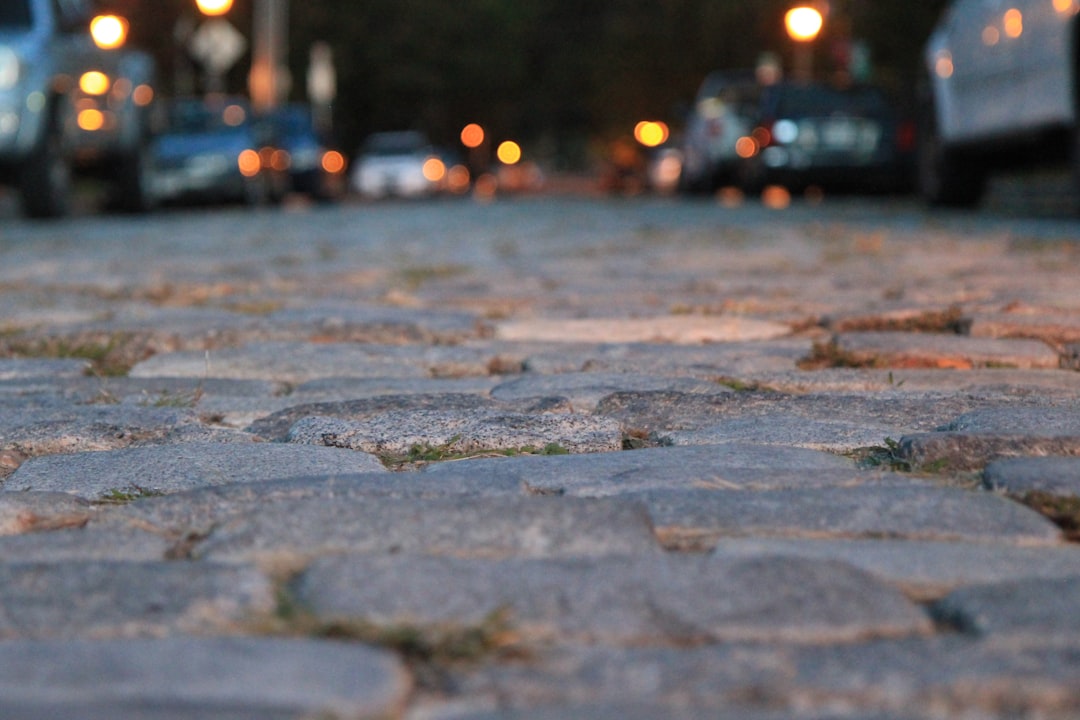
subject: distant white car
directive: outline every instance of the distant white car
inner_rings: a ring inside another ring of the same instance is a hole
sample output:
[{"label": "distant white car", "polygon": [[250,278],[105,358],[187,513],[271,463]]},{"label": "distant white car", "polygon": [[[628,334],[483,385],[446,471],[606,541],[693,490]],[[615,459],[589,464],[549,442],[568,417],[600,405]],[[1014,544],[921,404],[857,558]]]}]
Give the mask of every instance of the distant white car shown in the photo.
[{"label": "distant white car", "polygon": [[378,132],[368,137],[361,149],[353,166],[351,177],[353,189],[367,198],[382,198],[390,196],[407,197],[417,197],[431,194],[440,189],[445,179],[446,167],[424,134],[416,131]]},{"label": "distant white car", "polygon": [[927,111],[920,134],[919,183],[923,196],[933,204],[974,205],[983,194],[986,177],[994,169],[1012,164],[1073,158],[1080,134],[1080,97],[1080,49],[1077,14],[1080,6],[1079,0],[955,0],[947,9],[925,48],[925,61],[929,79],[924,100]]},{"label": "distant white car", "polygon": [[740,161],[737,151],[737,142],[753,130],[753,115],[757,108],[761,92],[761,87],[753,71],[716,71],[706,76],[699,89],[693,107],[686,120],[681,151],[681,173],[678,186],[685,191],[710,192],[735,180]]}]

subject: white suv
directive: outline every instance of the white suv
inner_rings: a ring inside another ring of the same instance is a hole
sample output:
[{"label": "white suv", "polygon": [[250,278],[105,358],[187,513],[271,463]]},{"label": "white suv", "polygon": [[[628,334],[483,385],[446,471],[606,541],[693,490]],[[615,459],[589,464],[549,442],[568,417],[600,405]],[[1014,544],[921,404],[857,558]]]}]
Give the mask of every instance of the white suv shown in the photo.
[{"label": "white suv", "polygon": [[1072,159],[1080,130],[1078,90],[1078,52],[1077,19],[1080,0],[954,0],[935,29],[926,47],[925,58],[929,79],[919,161],[919,184],[924,198],[935,204],[974,205],[981,198],[987,174],[995,168],[1052,159]]}]

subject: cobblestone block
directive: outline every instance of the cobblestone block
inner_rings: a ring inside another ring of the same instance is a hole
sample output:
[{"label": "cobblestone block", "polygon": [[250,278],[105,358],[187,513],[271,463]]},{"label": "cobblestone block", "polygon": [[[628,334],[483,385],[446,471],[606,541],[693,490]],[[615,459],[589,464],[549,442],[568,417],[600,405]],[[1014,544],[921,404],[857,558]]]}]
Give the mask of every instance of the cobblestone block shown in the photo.
[{"label": "cobblestone block", "polygon": [[378,459],[371,455],[321,447],[247,442],[241,444],[189,443],[98,452],[90,452],[34,458],[24,463],[3,485],[3,492],[23,492],[29,490],[66,492],[90,499],[132,498],[146,495],[161,494],[214,485],[262,481],[312,475],[345,474],[385,470]]},{"label": "cobblestone block", "polygon": [[638,502],[613,499],[542,498],[479,498],[462,496],[439,500],[396,500],[363,498],[311,500],[275,504],[216,527],[194,550],[196,557],[217,560],[271,560],[283,556],[307,557],[347,553],[419,553],[460,557],[556,557],[659,552],[647,514]]},{"label": "cobblestone block", "polygon": [[258,613],[271,613],[275,605],[274,589],[266,578],[249,567],[208,564],[70,561],[51,563],[0,563],[0,638],[13,639],[135,637],[158,637],[166,634],[226,632]]},{"label": "cobblestone block", "polygon": [[330,716],[370,719],[392,717],[400,711],[411,688],[411,678],[399,659],[390,653],[365,646],[324,641],[227,637],[73,641],[11,641],[0,643],[0,716],[16,719],[75,717],[99,720],[122,717],[167,720],[196,717],[212,720],[271,719]]},{"label": "cobblestone block", "polygon": [[719,538],[757,536],[817,538],[887,538],[917,540],[954,540],[1010,542],[1018,544],[1057,544],[1062,536],[1058,528],[1040,515],[1016,503],[993,494],[948,488],[888,486],[866,486],[847,488],[832,487],[739,493],[703,490],[642,493],[641,497],[648,506],[661,541],[668,547],[713,547]]},{"label": "cobblestone block", "polygon": [[930,625],[923,611],[892,589],[863,572],[841,563],[776,557],[738,559],[658,556],[650,558],[613,557],[569,560],[466,560],[395,556],[320,559],[299,578],[296,588],[298,602],[325,618],[355,618],[380,624],[478,624],[496,612],[507,611],[515,631],[533,639],[630,644],[665,642],[686,643],[746,641],[811,643],[842,642],[885,636],[893,637],[929,632]]}]

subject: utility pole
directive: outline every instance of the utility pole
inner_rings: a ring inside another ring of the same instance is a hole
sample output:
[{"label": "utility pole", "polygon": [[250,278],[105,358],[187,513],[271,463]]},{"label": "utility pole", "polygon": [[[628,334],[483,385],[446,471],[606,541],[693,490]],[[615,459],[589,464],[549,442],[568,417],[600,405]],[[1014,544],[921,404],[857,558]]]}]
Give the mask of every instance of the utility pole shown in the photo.
[{"label": "utility pole", "polygon": [[290,81],[286,67],[288,0],[256,0],[253,13],[253,41],[252,64],[249,79],[249,89],[254,109],[263,112],[276,108],[288,94]]}]

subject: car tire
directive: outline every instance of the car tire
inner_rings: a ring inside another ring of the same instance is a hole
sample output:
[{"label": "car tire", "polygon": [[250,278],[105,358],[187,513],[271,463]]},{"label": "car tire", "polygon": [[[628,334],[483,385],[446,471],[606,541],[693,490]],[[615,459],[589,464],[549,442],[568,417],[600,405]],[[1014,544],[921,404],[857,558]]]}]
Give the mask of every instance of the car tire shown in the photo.
[{"label": "car tire", "polygon": [[266,179],[261,173],[253,177],[244,178],[242,187],[243,191],[242,200],[244,204],[250,207],[258,207],[267,205],[270,200],[270,190]]},{"label": "car tire", "polygon": [[22,167],[19,180],[24,214],[33,218],[54,218],[66,216],[71,212],[73,188],[73,172],[70,160],[64,153],[62,136],[58,124],[53,121]]},{"label": "car tire", "polygon": [[113,185],[115,194],[113,200],[113,205],[122,212],[137,213],[146,213],[157,205],[153,187],[153,173],[152,160],[147,146],[141,145],[135,152],[123,155],[120,159]]},{"label": "car tire", "polygon": [[984,173],[974,159],[964,157],[946,145],[937,130],[936,111],[927,92],[927,101],[922,104],[926,109],[921,121],[918,136],[917,169],[916,177],[919,194],[929,205],[953,207],[974,207],[980,202],[985,189],[986,179]]}]

